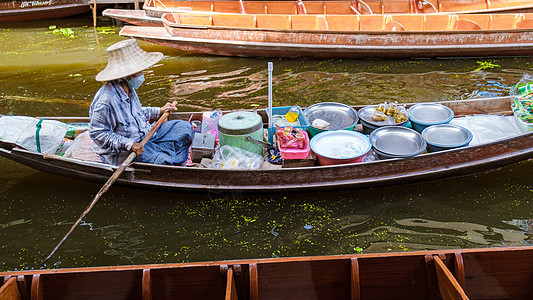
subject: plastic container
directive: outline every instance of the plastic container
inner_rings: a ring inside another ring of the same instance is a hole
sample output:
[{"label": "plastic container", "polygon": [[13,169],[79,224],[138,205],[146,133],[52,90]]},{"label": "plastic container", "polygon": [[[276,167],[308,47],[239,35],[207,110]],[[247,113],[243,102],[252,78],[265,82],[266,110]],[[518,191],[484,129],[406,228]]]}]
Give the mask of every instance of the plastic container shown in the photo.
[{"label": "plastic container", "polygon": [[335,165],[361,162],[368,153],[372,147],[367,136],[361,133],[355,131],[339,130],[334,131],[326,131],[318,134],[311,139],[310,146],[313,151],[316,155],[320,165]]},{"label": "plastic container", "polygon": [[[303,112],[299,106],[297,106],[299,114],[298,115],[298,120],[300,124],[300,125],[296,126],[292,126],[292,127],[301,129],[305,131],[310,125],[307,119],[303,113]],[[285,107],[273,107],[272,110],[272,115],[284,115],[288,113],[293,106],[287,106]],[[273,137],[276,131],[276,127],[272,123],[273,127],[268,128],[268,139],[270,144],[273,145]],[[267,116],[269,115],[269,108],[265,109]],[[287,126],[279,126],[283,128]]]},{"label": "plastic container", "polygon": [[243,111],[241,112],[234,112],[223,115],[218,122],[219,141],[221,146],[227,145],[245,150],[256,154],[263,155],[263,125],[262,118],[256,113]]},{"label": "plastic container", "polygon": [[427,148],[428,152],[434,152],[452,149],[462,147],[468,146],[471,141],[473,137],[472,132],[467,129],[463,127],[449,124],[441,124],[439,125],[433,125],[426,128],[422,131],[421,136],[425,140],[427,144]]},{"label": "plastic container", "polygon": [[443,105],[436,103],[420,103],[414,105],[408,109],[408,113],[409,119],[411,123],[412,128],[420,133],[426,128],[432,125],[446,124],[450,122],[454,117],[454,112],[449,108]]},{"label": "plastic container", "polygon": [[287,148],[281,147],[278,142],[278,146],[282,159],[303,159],[307,158],[308,155],[310,150],[310,146],[309,139],[306,131],[303,132],[305,139],[305,147],[302,149],[291,148]]},{"label": "plastic container", "polygon": [[517,125],[523,133],[525,133],[533,131],[533,123],[527,123],[523,121],[515,115],[514,118],[515,121]]}]

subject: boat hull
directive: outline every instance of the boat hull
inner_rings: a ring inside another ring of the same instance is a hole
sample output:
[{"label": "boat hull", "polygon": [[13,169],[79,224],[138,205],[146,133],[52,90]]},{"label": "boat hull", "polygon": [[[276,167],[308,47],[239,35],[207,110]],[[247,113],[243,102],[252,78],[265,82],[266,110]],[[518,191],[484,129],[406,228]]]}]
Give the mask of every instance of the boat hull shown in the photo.
[{"label": "boat hull", "polygon": [[225,56],[262,57],[363,58],[375,58],[460,57],[515,56],[528,56],[533,55],[533,31],[519,30],[512,32],[493,31],[479,32],[423,33],[425,32],[371,33],[313,32],[309,31],[253,30],[174,27],[167,26],[168,33],[162,28],[138,27],[126,26],[120,31],[120,35],[134,38],[191,52]]},{"label": "boat hull", "polygon": [[[15,6],[15,1],[11,1],[14,3],[5,3],[0,2],[0,23],[17,22],[43,20],[54,19],[66,17],[88,12],[90,8],[88,4],[83,4],[76,1],[48,1],[45,5],[21,7],[20,5]],[[48,2],[52,3],[48,4]]]},{"label": "boat hull", "polygon": [[[378,161],[330,166],[320,166],[296,168],[279,168],[252,170],[235,170],[169,166],[140,163],[133,163],[115,183],[130,187],[160,189],[179,191],[226,191],[237,190],[256,193],[269,192],[307,191],[346,188],[363,188],[394,185],[419,182],[466,175],[487,171],[529,159],[533,157],[533,132],[514,137],[476,146],[455,149],[420,155],[405,159],[378,160]],[[114,171],[109,165],[84,163],[73,159],[45,159],[42,154],[19,149],[10,149],[6,144],[0,150],[0,155],[33,168],[57,175],[104,183]],[[484,105],[480,105],[478,100],[442,102],[454,109],[456,115],[492,113],[496,114],[507,113],[510,106],[510,98],[493,98]],[[191,114],[185,114],[181,119],[187,119]],[[263,113],[263,122],[266,117]]]},{"label": "boat hull", "polygon": [[530,280],[533,276],[533,246],[515,246],[472,249],[451,249],[420,251],[297,257],[270,258],[143,265],[73,268],[65,269],[23,270],[0,273],[0,278],[3,284],[0,290],[0,299],[63,299],[67,294],[69,299],[246,299],[254,300],[263,299],[532,299],[533,293]]},{"label": "boat hull", "polygon": [[108,17],[124,22],[135,25],[142,26],[157,26],[162,27],[163,25],[161,18],[153,17],[148,16],[144,10],[138,10],[116,9],[107,9],[102,12],[102,15]]}]

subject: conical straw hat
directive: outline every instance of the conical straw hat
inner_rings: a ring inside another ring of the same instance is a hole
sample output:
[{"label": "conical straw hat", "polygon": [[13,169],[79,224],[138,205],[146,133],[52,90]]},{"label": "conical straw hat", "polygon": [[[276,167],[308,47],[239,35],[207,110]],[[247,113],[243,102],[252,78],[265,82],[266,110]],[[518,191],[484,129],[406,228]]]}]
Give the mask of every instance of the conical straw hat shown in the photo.
[{"label": "conical straw hat", "polygon": [[96,75],[95,79],[98,81],[109,81],[114,80],[132,75],[150,67],[162,59],[164,55],[159,52],[146,52],[140,48],[135,39],[130,39],[121,41],[114,44],[107,48],[108,56],[108,63],[105,69]]}]

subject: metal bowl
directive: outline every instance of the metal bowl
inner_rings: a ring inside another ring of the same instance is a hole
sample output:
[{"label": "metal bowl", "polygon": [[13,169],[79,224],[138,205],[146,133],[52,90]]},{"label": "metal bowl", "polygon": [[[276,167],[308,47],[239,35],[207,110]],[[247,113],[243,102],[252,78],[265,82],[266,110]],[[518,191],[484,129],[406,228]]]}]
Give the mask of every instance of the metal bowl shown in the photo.
[{"label": "metal bowl", "polygon": [[444,124],[448,123],[452,120],[454,116],[454,112],[449,108],[443,105],[435,103],[421,103],[411,106],[408,110],[408,116],[412,126],[416,131],[421,132],[427,127],[433,125]]},{"label": "metal bowl", "polygon": [[344,130],[340,130],[338,131],[328,131],[320,133],[311,139],[310,146],[313,151],[317,156],[320,165],[330,165],[360,162],[371,149],[371,145],[367,137],[359,132]]},{"label": "metal bowl", "polygon": [[311,125],[315,119],[321,119],[329,123],[329,126],[325,130],[320,128],[319,131],[332,130],[352,129],[358,122],[359,118],[356,110],[349,106],[341,103],[329,102],[325,102],[312,105],[306,108],[303,112],[312,128],[317,129]]},{"label": "metal bowl", "polygon": [[428,127],[423,130],[421,134],[422,138],[426,141],[428,151],[431,152],[446,150],[461,147],[468,146],[473,137],[472,132],[465,128],[459,126],[448,124],[441,124],[439,125],[433,125]]},{"label": "metal bowl", "polygon": [[388,158],[403,158],[418,155],[426,150],[426,143],[419,133],[407,127],[393,126],[385,126],[377,129],[372,132],[369,137],[370,142],[378,155],[381,153],[388,155]]},{"label": "metal bowl", "polygon": [[377,105],[369,105],[359,109],[358,113],[360,120],[360,122],[363,126],[363,133],[370,134],[374,130],[380,127],[387,126],[405,126],[409,120],[405,120],[405,121],[398,124],[392,116],[383,121],[375,121],[371,119],[372,114],[376,111]]}]

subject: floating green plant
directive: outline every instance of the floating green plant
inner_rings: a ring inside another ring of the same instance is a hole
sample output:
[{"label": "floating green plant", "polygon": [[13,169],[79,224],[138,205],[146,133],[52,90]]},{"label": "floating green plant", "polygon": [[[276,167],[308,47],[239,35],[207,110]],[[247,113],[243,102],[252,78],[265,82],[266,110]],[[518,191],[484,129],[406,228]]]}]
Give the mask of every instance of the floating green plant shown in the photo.
[{"label": "floating green plant", "polygon": [[488,69],[497,68],[501,68],[501,66],[496,64],[494,64],[491,62],[481,61],[477,61],[477,63],[479,66],[473,71],[478,71]]},{"label": "floating green plant", "polygon": [[48,28],[51,29],[53,34],[58,35],[62,35],[66,37],[73,38],[75,37],[74,30],[71,28],[57,28],[57,26],[56,25],[52,25]]}]

